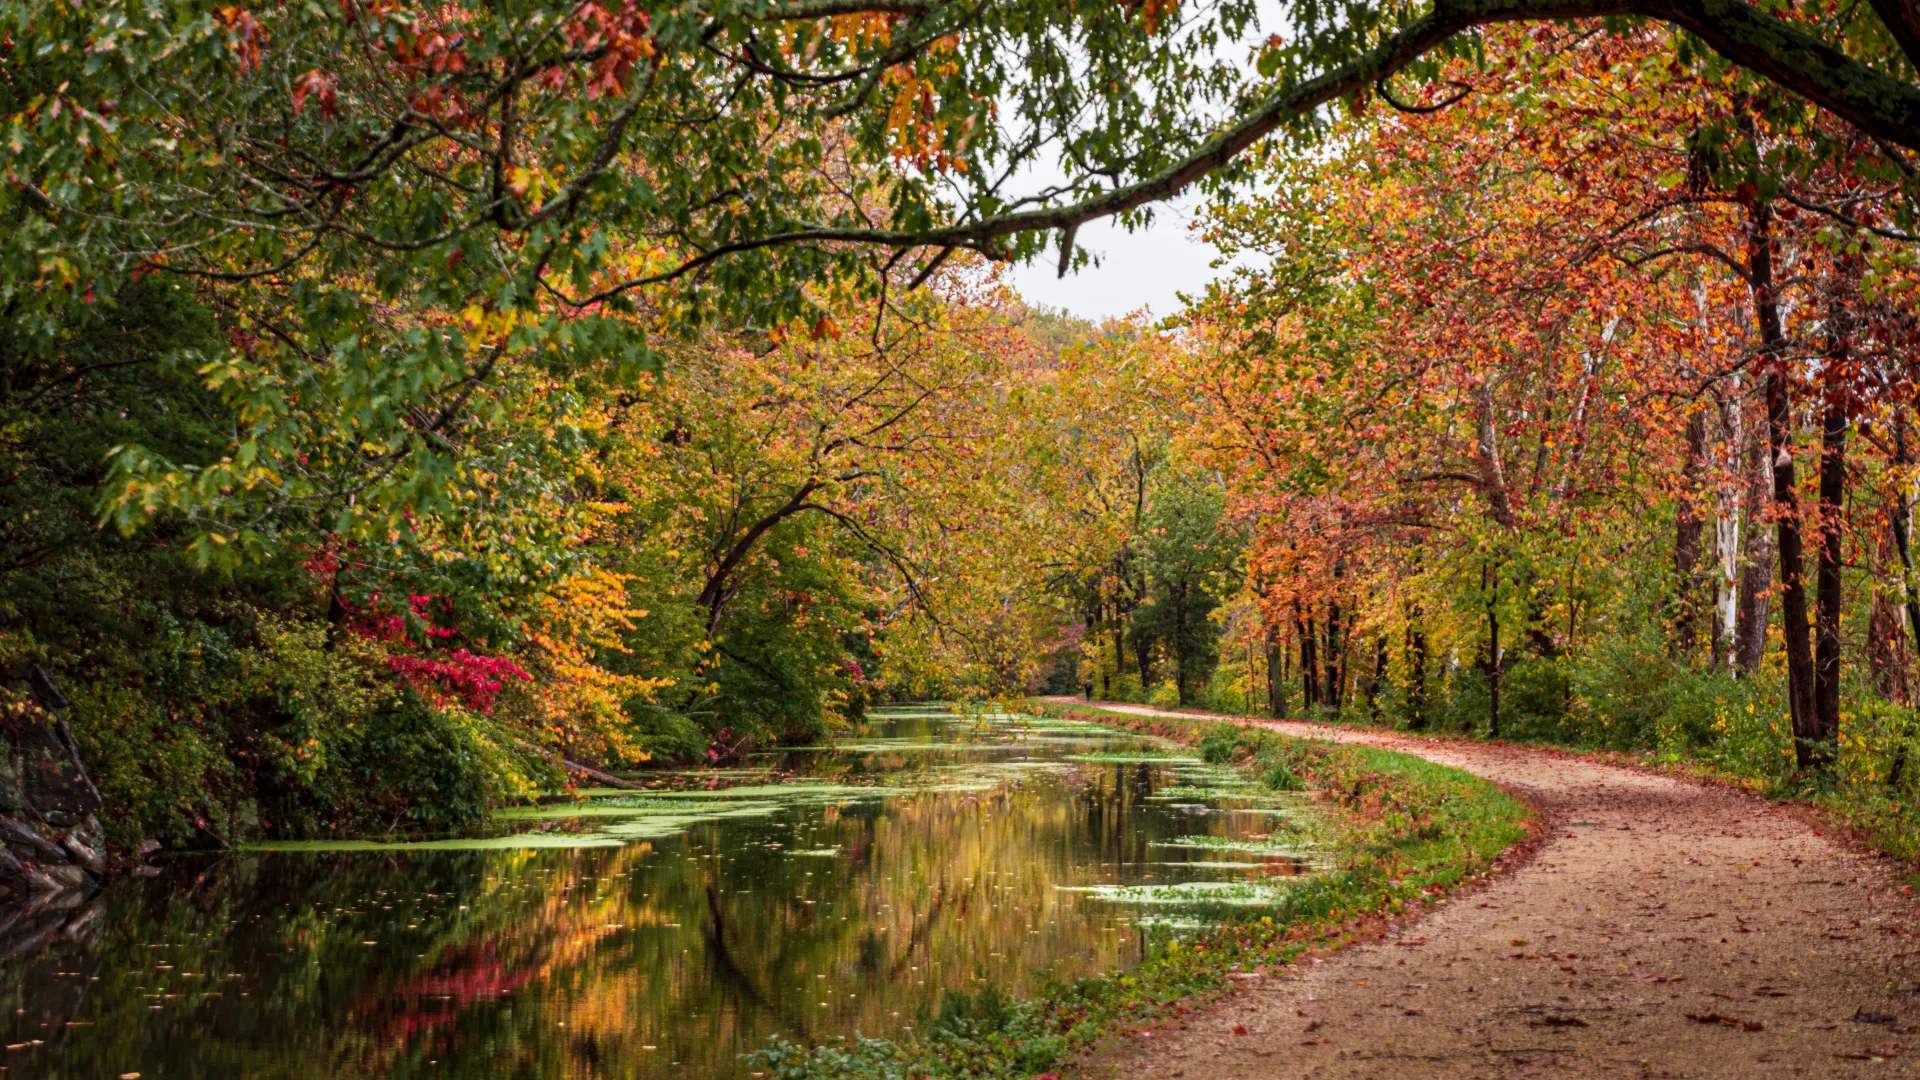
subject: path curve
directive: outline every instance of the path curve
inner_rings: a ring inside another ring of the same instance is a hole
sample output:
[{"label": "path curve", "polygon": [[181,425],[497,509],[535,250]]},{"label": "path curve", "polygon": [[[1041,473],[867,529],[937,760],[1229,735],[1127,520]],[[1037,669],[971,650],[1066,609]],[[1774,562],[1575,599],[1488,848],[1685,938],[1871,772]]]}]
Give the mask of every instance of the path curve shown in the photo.
[{"label": "path curve", "polygon": [[[1131,1038],[1086,1064],[1085,1076],[1218,1080],[1295,1078],[1713,1077],[1920,1077],[1920,900],[1903,894],[1896,863],[1852,850],[1786,807],[1735,791],[1532,747],[1427,739],[1401,733],[1296,722],[1254,721],[1282,733],[1404,751],[1487,778],[1534,802],[1548,826],[1534,857],[1476,891],[1392,931],[1387,938],[1302,964],[1198,1013]],[[1100,707],[1144,715],[1195,715],[1099,702]]]}]

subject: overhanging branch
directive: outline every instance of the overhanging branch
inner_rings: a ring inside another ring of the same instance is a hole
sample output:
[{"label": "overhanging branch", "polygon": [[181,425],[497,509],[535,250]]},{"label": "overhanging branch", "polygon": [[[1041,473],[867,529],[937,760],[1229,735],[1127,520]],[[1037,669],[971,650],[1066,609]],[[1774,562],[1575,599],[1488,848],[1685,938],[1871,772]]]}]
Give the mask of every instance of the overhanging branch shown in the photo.
[{"label": "overhanging branch", "polygon": [[586,306],[637,288],[681,278],[731,254],[792,243],[867,244],[898,248],[966,248],[998,260],[1006,257],[1004,239],[1023,234],[1053,230],[1068,238],[1081,224],[1169,200],[1283,126],[1342,96],[1385,84],[1390,77],[1457,34],[1472,27],[1513,22],[1556,21],[1623,15],[1649,16],[1693,33],[1726,58],[1806,97],[1873,136],[1913,149],[1920,149],[1920,88],[1878,71],[1789,22],[1737,0],[1442,0],[1427,15],[1416,19],[1364,55],[1320,75],[1281,87],[1238,121],[1214,135],[1173,166],[1131,184],[1064,205],[1009,213],[976,221],[920,230],[802,227],[718,246],[661,273],[629,279],[569,303]]}]

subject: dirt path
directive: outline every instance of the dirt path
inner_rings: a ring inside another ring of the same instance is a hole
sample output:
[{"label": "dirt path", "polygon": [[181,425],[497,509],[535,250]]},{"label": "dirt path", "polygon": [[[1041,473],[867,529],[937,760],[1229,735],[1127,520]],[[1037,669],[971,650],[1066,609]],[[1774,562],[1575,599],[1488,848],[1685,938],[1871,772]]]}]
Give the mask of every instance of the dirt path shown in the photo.
[{"label": "dirt path", "polygon": [[[1633,1077],[1920,1077],[1920,904],[1893,878],[1893,864],[1851,851],[1780,806],[1739,793],[1530,748],[1429,740],[1388,732],[1276,721],[1274,730],[1403,750],[1486,777],[1535,802],[1550,828],[1536,855],[1511,873],[1372,944],[1359,945],[1106,1051],[1082,1071],[1092,1080],[1109,1076],[1166,1078]],[[1106,706],[1153,716],[1150,707]]]}]

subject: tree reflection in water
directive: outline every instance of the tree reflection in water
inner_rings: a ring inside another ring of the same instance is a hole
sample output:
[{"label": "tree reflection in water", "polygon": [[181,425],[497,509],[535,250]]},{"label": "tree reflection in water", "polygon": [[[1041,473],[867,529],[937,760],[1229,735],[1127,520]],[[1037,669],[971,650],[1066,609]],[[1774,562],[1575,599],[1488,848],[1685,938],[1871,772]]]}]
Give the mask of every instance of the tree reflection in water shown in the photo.
[{"label": "tree reflection in water", "polygon": [[[877,720],[849,750],[787,754],[771,763],[844,784],[883,779],[889,794],[791,802],[763,814],[692,823],[676,835],[614,847],[531,850],[255,853],[115,886],[86,933],[63,937],[0,968],[10,993],[8,1076],[262,1077],[732,1077],[742,1073],[737,1057],[775,1033],[803,1041],[891,1032],[944,988],[1036,990],[1048,979],[1125,966],[1138,958],[1140,912],[1075,888],[1260,877],[1270,854],[1223,865],[1215,852],[1153,845],[1180,836],[1259,837],[1273,826],[1273,811],[1198,813],[1163,795],[1205,767],[1168,761],[1069,762],[1069,755],[1144,749],[1137,737],[1094,731],[960,725],[927,713]],[[541,826],[592,830],[603,818]]]}]

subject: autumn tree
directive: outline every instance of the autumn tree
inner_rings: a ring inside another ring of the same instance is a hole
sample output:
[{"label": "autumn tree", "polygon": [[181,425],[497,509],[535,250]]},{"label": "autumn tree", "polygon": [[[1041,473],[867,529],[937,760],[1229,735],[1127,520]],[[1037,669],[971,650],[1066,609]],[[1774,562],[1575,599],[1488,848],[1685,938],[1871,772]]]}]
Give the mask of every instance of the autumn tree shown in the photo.
[{"label": "autumn tree", "polygon": [[[1328,162],[1274,161],[1275,197],[1222,205],[1215,235],[1233,251],[1259,251],[1269,262],[1223,286],[1191,317],[1200,356],[1179,385],[1212,407],[1199,441],[1243,479],[1234,486],[1259,525],[1251,563],[1279,623],[1296,627],[1302,664],[1325,667],[1329,634],[1306,632],[1309,621],[1352,621],[1356,600],[1375,641],[1395,640],[1405,696],[1420,699],[1435,626],[1425,626],[1449,608],[1482,624],[1467,644],[1493,694],[1505,672],[1558,673],[1528,695],[1570,700],[1566,651],[1582,648],[1582,617],[1592,618],[1591,557],[1636,533],[1620,528],[1655,481],[1674,520],[1657,618],[1676,653],[1697,664],[1699,611],[1718,613],[1709,639],[1747,644],[1766,619],[1764,520],[1790,545],[1801,526],[1769,474],[1758,506],[1753,502],[1755,462],[1785,471],[1780,454],[1755,441],[1765,416],[1753,284],[1721,255],[1744,249],[1756,181],[1703,128],[1785,132],[1770,111],[1740,129],[1728,86],[1666,63],[1661,45],[1544,34],[1507,37],[1481,77],[1460,70],[1462,90],[1445,110],[1356,118],[1347,153]],[[1873,220],[1835,218],[1832,153],[1839,141],[1774,134],[1753,145],[1772,189],[1806,202],[1790,232],[1809,267],[1842,235],[1897,279],[1902,255],[1874,246]],[[1818,375],[1845,401],[1865,400],[1831,367],[1794,360],[1775,383],[1794,392]],[[1806,357],[1838,354],[1812,318],[1794,325]],[[1507,77],[1529,84],[1517,137],[1503,126],[1516,104]],[[1705,598],[1706,526],[1713,519],[1714,598]],[[1834,462],[1847,424],[1842,417],[1825,441]],[[1837,465],[1822,470],[1833,491],[1847,474]],[[1367,180],[1342,190],[1333,174]],[[1794,685],[1813,688],[1810,663]]]}]

